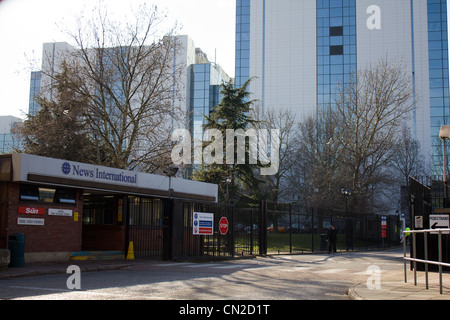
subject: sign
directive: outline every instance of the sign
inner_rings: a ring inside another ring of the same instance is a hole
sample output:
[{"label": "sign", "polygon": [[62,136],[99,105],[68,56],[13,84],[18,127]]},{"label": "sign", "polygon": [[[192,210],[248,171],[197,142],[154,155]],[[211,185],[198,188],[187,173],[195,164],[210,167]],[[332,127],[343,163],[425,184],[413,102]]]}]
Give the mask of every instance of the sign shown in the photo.
[{"label": "sign", "polygon": [[[450,216],[446,214],[439,214],[435,215],[430,215],[430,229],[448,229],[450,228],[449,219]],[[437,234],[437,232],[433,232],[433,234]]]},{"label": "sign", "polygon": [[226,217],[222,217],[219,222],[219,230],[221,234],[222,235],[226,235],[228,231],[229,227],[228,221]]},{"label": "sign", "polygon": [[386,228],[387,230],[387,217],[385,216],[381,216],[381,237],[382,239],[386,239],[387,237]]},{"label": "sign", "polygon": [[48,215],[59,216],[72,216],[72,210],[62,209],[50,209],[49,207],[48,211]]},{"label": "sign", "polygon": [[79,213],[77,212],[75,212],[74,215],[74,221],[76,221],[77,222],[79,217]]},{"label": "sign", "polygon": [[[34,175],[47,177],[53,182],[57,179],[63,179],[67,180],[64,184],[81,187],[82,188],[88,186],[95,189],[110,190],[123,191],[123,187],[129,187],[142,188],[146,194],[152,194],[156,191],[167,192],[169,188],[169,179],[165,176],[133,171],[131,171],[84,163],[25,154],[12,154],[13,169],[12,176],[13,182],[32,182],[28,179]],[[202,198],[207,197],[217,201],[218,197],[218,185],[190,180],[178,179],[171,179],[171,187],[175,192],[184,193]],[[76,181],[75,185],[72,181]]]},{"label": "sign", "polygon": [[423,216],[416,216],[415,219],[415,229],[418,229],[423,228]]},{"label": "sign", "polygon": [[381,219],[381,225],[382,229],[387,229],[387,220],[386,216],[382,216]]},{"label": "sign", "polygon": [[193,221],[193,235],[213,235],[214,229],[213,231],[214,214],[212,213],[204,213],[194,212]]},{"label": "sign", "polygon": [[43,226],[44,224],[44,219],[26,218],[18,218],[17,224],[20,225],[26,225]]},{"label": "sign", "polygon": [[37,215],[43,215],[45,214],[45,210],[44,208],[26,207],[18,207],[18,209],[17,213],[20,214]]}]

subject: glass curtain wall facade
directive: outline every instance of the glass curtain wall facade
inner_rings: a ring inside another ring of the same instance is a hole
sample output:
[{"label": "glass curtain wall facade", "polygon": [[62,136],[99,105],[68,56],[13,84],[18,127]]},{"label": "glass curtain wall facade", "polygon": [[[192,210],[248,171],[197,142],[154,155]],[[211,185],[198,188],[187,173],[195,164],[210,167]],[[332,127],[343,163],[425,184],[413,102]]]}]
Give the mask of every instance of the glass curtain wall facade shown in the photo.
[{"label": "glass curtain wall facade", "polygon": [[249,79],[250,75],[250,0],[236,0],[236,55],[235,64],[236,62],[235,71],[235,86],[240,87]]},{"label": "glass curtain wall facade", "polygon": [[430,114],[432,150],[433,157],[432,161],[434,174],[441,174],[442,170],[442,142],[439,137],[440,125],[450,125],[449,87],[448,41],[447,12],[447,0],[428,0],[427,4],[428,10],[428,36],[429,58],[430,92]]},{"label": "glass curtain wall facade", "polygon": [[209,116],[212,109],[215,106],[221,101],[220,86],[225,80],[218,70],[210,63],[208,64],[195,64],[190,66],[191,79],[190,92],[190,112],[191,114],[190,129],[192,133],[192,139],[195,147],[199,143],[201,144],[203,140],[203,126],[205,123],[205,116]]},{"label": "glass curtain wall facade", "polygon": [[41,74],[40,70],[35,72],[31,72],[30,88],[29,103],[29,112],[28,110],[29,115],[34,116],[36,115],[39,110],[39,106],[35,99],[40,95],[41,79]]},{"label": "glass curtain wall facade", "polygon": [[337,86],[343,83],[347,83],[350,77],[357,69],[356,27],[356,0],[317,0],[317,111],[319,114],[333,105],[333,97]]}]

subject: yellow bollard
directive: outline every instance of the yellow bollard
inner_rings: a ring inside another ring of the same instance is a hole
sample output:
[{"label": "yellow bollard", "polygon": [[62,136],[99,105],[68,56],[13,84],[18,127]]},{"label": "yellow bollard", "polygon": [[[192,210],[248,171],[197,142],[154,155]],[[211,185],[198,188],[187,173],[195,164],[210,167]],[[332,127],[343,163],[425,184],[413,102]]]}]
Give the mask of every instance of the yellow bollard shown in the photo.
[{"label": "yellow bollard", "polygon": [[126,258],[127,260],[131,260],[135,259],[134,255],[133,242],[131,241],[130,240],[129,245],[127,256]]}]

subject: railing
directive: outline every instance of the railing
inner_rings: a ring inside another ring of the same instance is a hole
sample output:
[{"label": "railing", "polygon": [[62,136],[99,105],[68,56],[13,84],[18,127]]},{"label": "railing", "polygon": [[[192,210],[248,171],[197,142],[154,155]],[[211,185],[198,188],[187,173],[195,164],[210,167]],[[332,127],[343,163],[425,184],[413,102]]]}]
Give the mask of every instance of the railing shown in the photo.
[{"label": "railing", "polygon": [[[426,287],[427,291],[429,289],[428,272],[428,264],[439,265],[439,280],[440,294],[443,294],[442,279],[442,266],[450,267],[450,263],[446,263],[442,262],[442,234],[450,234],[450,229],[425,229],[423,230],[412,230],[403,232],[405,237],[407,233],[412,233],[412,253],[413,257],[411,258],[406,257],[406,239],[404,242],[404,271],[405,283],[407,283],[407,261],[413,262],[414,274],[414,285],[417,286],[417,263],[424,263],[425,265]],[[431,233],[438,234],[438,261],[428,260],[428,234]],[[419,232],[424,234],[424,259],[417,259],[416,236]]]}]

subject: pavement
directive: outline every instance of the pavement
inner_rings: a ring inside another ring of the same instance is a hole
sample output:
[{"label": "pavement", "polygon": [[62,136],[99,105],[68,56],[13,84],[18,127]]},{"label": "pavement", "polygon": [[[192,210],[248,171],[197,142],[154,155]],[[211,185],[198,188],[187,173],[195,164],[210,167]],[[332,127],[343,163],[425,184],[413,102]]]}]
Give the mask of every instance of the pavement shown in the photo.
[{"label": "pavement", "polygon": [[[391,270],[383,271],[381,284],[374,288],[373,282],[369,283],[365,282],[354,285],[349,288],[348,293],[349,298],[353,300],[450,300],[450,273],[444,273],[442,277],[443,281],[443,294],[440,294],[439,281],[439,276],[437,272],[429,272],[429,289],[426,289],[424,272],[417,272],[417,285],[414,285],[414,272],[408,269],[407,274],[407,281],[405,284],[403,271],[395,270]],[[91,272],[122,269],[131,267],[136,264],[146,263],[139,260],[93,260],[81,261],[79,260],[62,263],[29,263],[22,267],[13,267],[0,269],[0,280],[18,277],[23,277],[62,273],[67,273],[67,267],[72,264],[76,264],[80,268],[81,272]]]},{"label": "pavement", "polygon": [[422,272],[418,272],[417,281],[417,285],[414,284],[414,277],[412,271],[408,271],[408,279],[406,283],[404,282],[403,275],[396,275],[399,280],[391,281],[393,280],[382,281],[379,288],[370,289],[367,283],[361,283],[349,288],[348,294],[350,299],[355,300],[382,300],[386,301],[395,300],[450,300],[450,274],[443,274],[443,294],[440,294],[440,291],[438,273],[429,273],[429,289],[426,289],[425,278],[425,274]]}]

